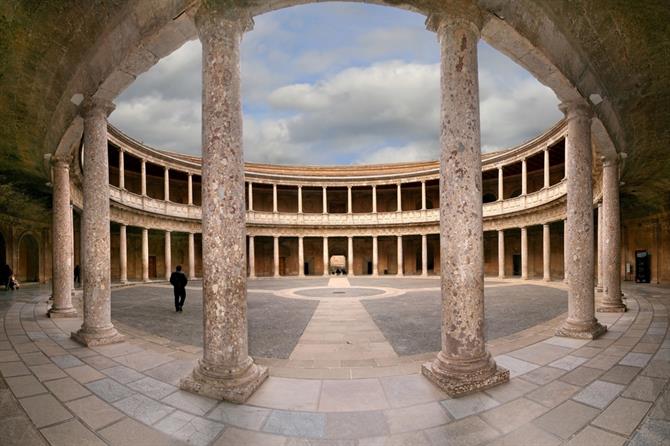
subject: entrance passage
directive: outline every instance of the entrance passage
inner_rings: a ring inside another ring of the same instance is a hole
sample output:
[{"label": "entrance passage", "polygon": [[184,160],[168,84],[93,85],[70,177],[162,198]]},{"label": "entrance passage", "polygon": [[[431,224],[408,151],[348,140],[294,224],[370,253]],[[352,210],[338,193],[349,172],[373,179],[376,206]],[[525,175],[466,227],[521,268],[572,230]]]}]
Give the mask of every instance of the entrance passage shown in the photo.
[{"label": "entrance passage", "polygon": [[21,239],[19,247],[19,263],[17,271],[17,276],[20,281],[27,282],[39,282],[39,247],[35,238],[31,234],[26,234]]}]

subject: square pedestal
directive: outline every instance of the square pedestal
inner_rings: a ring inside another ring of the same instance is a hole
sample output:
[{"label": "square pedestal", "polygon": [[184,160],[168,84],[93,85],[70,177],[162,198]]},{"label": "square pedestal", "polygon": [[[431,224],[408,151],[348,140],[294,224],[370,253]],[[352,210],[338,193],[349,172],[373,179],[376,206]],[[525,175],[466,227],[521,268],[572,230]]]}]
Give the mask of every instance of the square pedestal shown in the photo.
[{"label": "square pedestal", "polygon": [[216,379],[205,376],[197,372],[197,368],[188,376],[182,379],[179,385],[180,389],[211,398],[242,404],[252,395],[269,376],[267,367],[256,364],[251,369],[251,373],[242,377],[231,379]]},{"label": "square pedestal", "polygon": [[454,377],[444,377],[440,374],[433,373],[433,362],[427,362],[422,365],[422,374],[451,397],[458,397],[463,396],[502,384],[509,381],[510,372],[498,366],[493,374],[480,376],[473,376],[466,379],[458,379]]}]

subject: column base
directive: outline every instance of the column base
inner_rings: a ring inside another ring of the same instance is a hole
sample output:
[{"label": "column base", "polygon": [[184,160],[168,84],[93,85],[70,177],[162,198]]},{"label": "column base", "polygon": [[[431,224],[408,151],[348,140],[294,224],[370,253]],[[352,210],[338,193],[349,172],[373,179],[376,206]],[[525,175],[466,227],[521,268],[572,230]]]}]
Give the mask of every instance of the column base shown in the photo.
[{"label": "column base", "polygon": [[606,313],[612,313],[627,312],[627,306],[620,302],[615,302],[611,303],[605,302],[601,302],[596,309],[597,312]]},{"label": "column base", "polygon": [[76,341],[85,346],[99,346],[123,342],[126,338],[118,332],[114,326],[110,328],[100,330],[94,329],[85,329],[83,328],[76,332],[71,332],[71,338]]},{"label": "column base", "polygon": [[[224,371],[217,371],[203,364],[202,358],[190,375],[182,379],[179,384],[180,389],[215,399],[228,401],[239,404],[246,402],[249,398],[269,376],[267,367],[256,364],[249,358],[251,365],[241,375],[235,376]],[[230,378],[225,375],[232,375]]]},{"label": "column base", "polygon": [[551,277],[543,277],[543,281],[547,282],[551,282],[552,281]]},{"label": "column base", "polygon": [[510,371],[497,366],[493,360],[489,360],[489,366],[473,372],[460,372],[448,373],[436,364],[440,361],[439,356],[435,361],[423,363],[421,371],[423,375],[451,397],[458,397],[462,396],[493,387],[508,382],[510,378]]},{"label": "column base", "polygon": [[52,318],[74,318],[78,316],[77,310],[73,307],[58,309],[54,309],[52,306],[47,312],[47,317]]},{"label": "column base", "polygon": [[580,339],[587,339],[591,340],[596,339],[607,332],[607,327],[595,321],[591,324],[577,325],[567,321],[565,321],[561,327],[555,332],[555,336],[562,337],[566,337]]}]

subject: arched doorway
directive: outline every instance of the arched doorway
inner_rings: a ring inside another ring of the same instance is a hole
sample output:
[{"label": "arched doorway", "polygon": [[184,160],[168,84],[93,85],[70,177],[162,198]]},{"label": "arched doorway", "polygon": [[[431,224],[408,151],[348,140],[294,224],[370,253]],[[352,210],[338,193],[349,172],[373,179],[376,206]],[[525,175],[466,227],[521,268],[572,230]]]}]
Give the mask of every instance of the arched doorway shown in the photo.
[{"label": "arched doorway", "polygon": [[21,238],[19,246],[19,259],[17,271],[17,275],[20,281],[27,282],[39,282],[39,245],[35,237],[30,234],[26,234]]}]

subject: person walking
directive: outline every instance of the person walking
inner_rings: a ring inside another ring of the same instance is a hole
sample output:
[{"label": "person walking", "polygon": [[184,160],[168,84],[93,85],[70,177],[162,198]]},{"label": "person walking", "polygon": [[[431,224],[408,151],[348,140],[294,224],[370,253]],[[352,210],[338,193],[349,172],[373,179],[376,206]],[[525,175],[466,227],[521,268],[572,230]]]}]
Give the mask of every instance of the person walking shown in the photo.
[{"label": "person walking", "polygon": [[181,312],[185,301],[186,295],[185,288],[188,282],[186,275],[182,271],[182,266],[177,264],[176,271],[171,274],[170,281],[174,288],[174,292],[175,304],[176,312]]},{"label": "person walking", "polygon": [[80,265],[76,265],[74,269],[74,283],[77,285],[81,285],[81,270]]}]

